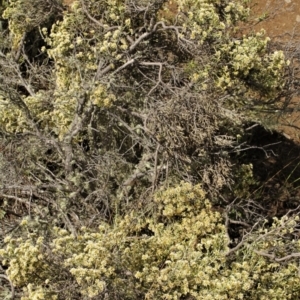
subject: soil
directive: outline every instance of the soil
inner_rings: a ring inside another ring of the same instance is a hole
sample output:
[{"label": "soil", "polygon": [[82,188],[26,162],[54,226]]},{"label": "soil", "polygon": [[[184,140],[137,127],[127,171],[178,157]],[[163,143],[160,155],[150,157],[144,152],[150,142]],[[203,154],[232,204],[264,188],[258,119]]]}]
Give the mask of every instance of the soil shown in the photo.
[{"label": "soil", "polygon": [[63,4],[68,7],[70,7],[75,0],[63,0]]},{"label": "soil", "polygon": [[256,22],[253,28],[256,30],[265,29],[270,37],[283,41],[289,42],[293,39],[295,40],[300,33],[300,2],[297,0],[252,0],[250,5],[252,13],[252,17]]},{"label": "soil", "polygon": [[[299,73],[300,59],[300,0],[253,0],[250,2],[251,14],[251,26],[246,30],[257,31],[263,29],[266,31],[266,35],[270,37],[275,44],[283,49],[286,55],[292,63],[291,71],[297,80],[300,79]],[[278,119],[279,123],[276,129],[287,137],[300,144],[300,89],[299,82],[296,86],[293,86],[293,94],[289,102],[290,102],[284,113],[281,113]]]},{"label": "soil", "polygon": [[258,214],[264,215],[271,218],[275,216],[281,216],[285,214],[289,211],[298,209],[300,204],[300,42],[300,0],[251,0],[249,5],[251,9],[250,26],[248,22],[245,28],[241,28],[242,32],[253,33],[264,29],[267,36],[271,37],[270,49],[275,50],[279,49],[283,50],[286,56],[291,62],[289,69],[289,75],[292,75],[287,91],[291,93],[286,96],[278,99],[280,109],[270,118],[271,122],[269,128],[272,130],[266,130],[263,126],[250,124],[249,137],[247,141],[248,150],[238,158],[239,163],[252,164],[254,177],[259,184],[258,186],[254,186],[249,197],[242,203],[244,206],[253,203],[258,207]]},{"label": "soil", "polygon": [[262,209],[266,210],[266,215],[270,217],[284,215],[288,210],[295,209],[300,205],[300,145],[296,143],[292,140],[287,138],[281,133],[275,131],[271,132],[267,130],[262,126],[258,125],[251,126],[247,127],[252,129],[248,130],[247,149],[244,154],[240,153],[240,157],[238,158],[239,164],[252,164],[253,170],[254,178],[258,185],[254,185],[249,199],[257,201]]}]

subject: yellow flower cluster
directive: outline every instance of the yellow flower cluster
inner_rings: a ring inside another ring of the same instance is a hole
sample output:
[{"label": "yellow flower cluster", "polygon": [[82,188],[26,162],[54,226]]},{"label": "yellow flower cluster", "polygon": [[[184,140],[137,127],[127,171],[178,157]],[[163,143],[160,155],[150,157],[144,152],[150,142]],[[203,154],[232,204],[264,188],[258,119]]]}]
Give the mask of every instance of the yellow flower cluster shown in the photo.
[{"label": "yellow flower cluster", "polygon": [[[9,29],[12,36],[12,47],[15,51],[19,46],[19,44],[24,34],[29,32],[35,27],[40,25],[46,17],[43,12],[44,7],[43,6],[43,2],[34,1],[30,0],[10,0],[9,3],[3,13],[3,18],[8,20],[9,25]],[[1,2],[1,6],[5,6],[6,4]],[[23,8],[26,7],[26,9]]]},{"label": "yellow flower cluster", "polygon": [[34,287],[32,284],[28,284],[26,288],[24,290],[25,294],[26,295],[21,297],[21,300],[57,300],[58,298],[58,296],[50,292],[46,289],[41,286]]},{"label": "yellow flower cluster", "polygon": [[255,84],[259,84],[267,90],[271,91],[283,87],[283,82],[282,77],[284,69],[289,63],[285,58],[283,52],[279,51],[269,54],[267,52],[267,45],[270,40],[268,37],[264,37],[265,31],[260,31],[256,35],[235,40],[223,45],[215,54],[216,61],[220,61],[227,57],[229,63],[223,66],[216,81],[216,86],[225,89],[243,85],[241,81],[245,79]]},{"label": "yellow flower cluster", "polygon": [[[8,237],[4,240],[7,245],[5,249],[0,249],[0,254],[4,259],[3,263],[8,265],[7,273],[10,279],[15,285],[20,286],[25,285],[29,282],[35,283],[41,281],[46,276],[47,272],[47,265],[44,259],[44,256],[41,250],[43,242],[43,238],[39,237],[34,243],[31,239],[24,241],[20,238],[19,239],[15,239]],[[38,272],[39,277],[35,276]]]},{"label": "yellow flower cluster", "polygon": [[[55,251],[63,252],[68,257],[65,262],[81,287],[83,294],[93,297],[104,291],[117,290],[127,296],[136,289],[148,289],[152,286],[146,297],[150,299],[154,297],[158,299],[172,297],[176,299],[192,290],[197,289],[203,280],[203,276],[199,276],[197,280],[192,279],[192,289],[190,280],[195,277],[199,269],[199,264],[201,260],[208,266],[204,267],[201,263],[201,269],[207,273],[206,280],[217,273],[219,266],[212,267],[212,262],[217,257],[205,259],[204,253],[210,253],[218,256],[218,251],[226,249],[227,239],[224,233],[224,226],[219,223],[220,215],[216,212],[212,212],[209,203],[205,198],[205,194],[200,186],[193,186],[188,183],[182,183],[181,185],[161,192],[154,197],[157,204],[157,212],[154,218],[142,218],[133,213],[126,216],[120,220],[116,219],[116,224],[112,228],[103,223],[99,228],[99,232],[93,233],[84,228],[81,234],[76,238],[69,235],[64,231],[57,231],[61,236],[54,241]],[[136,234],[147,225],[153,236]],[[117,271],[121,269],[124,273],[132,274],[124,284],[122,278]],[[164,224],[159,221],[163,217],[168,217],[168,223]],[[179,216],[183,219],[175,221]],[[158,267],[163,263],[163,268]],[[219,261],[223,261],[220,256]],[[138,279],[137,283],[134,278]]]},{"label": "yellow flower cluster", "polygon": [[5,101],[3,103],[0,99],[0,123],[7,132],[15,133],[16,132],[23,132],[26,127],[26,119],[22,113],[22,111],[16,107]]},{"label": "yellow flower cluster", "polygon": [[67,90],[63,89],[58,91],[53,95],[55,96],[53,106],[54,108],[49,115],[49,123],[52,127],[54,131],[58,136],[61,141],[65,135],[68,131],[74,117],[74,113],[78,102],[79,88],[76,88],[76,84],[73,87]]},{"label": "yellow flower cluster", "polygon": [[105,18],[100,22],[103,22],[103,28],[108,28],[113,25],[114,29],[105,31],[98,30],[96,25],[91,27],[91,23],[83,11],[79,0],[74,2],[70,11],[64,15],[64,19],[54,24],[50,34],[43,30],[43,33],[50,48],[46,51],[50,58],[54,59],[55,65],[56,86],[53,99],[53,111],[51,111],[49,121],[54,130],[58,135],[61,140],[68,131],[70,125],[75,117],[76,108],[79,100],[78,96],[84,88],[90,96],[86,104],[87,106],[94,105],[101,107],[110,107],[116,99],[115,95],[108,92],[104,86],[94,81],[95,72],[97,71],[100,57],[114,61],[117,57],[121,58],[123,53],[128,47],[128,41],[122,36],[124,30],[130,30],[131,20],[124,18],[124,3],[116,0],[111,0],[107,1],[91,1],[86,4],[90,14],[98,13],[98,11],[105,11]]},{"label": "yellow flower cluster", "polygon": [[[0,97],[0,125],[8,132],[14,133],[23,132],[29,132],[32,128],[32,124],[26,115],[26,114],[16,103],[15,105],[8,100]],[[47,94],[45,91],[41,91],[32,96],[22,97],[22,101],[26,104],[30,112],[32,117],[39,118],[40,122],[40,126],[44,126],[49,125],[49,113],[46,100],[47,98]]]},{"label": "yellow flower cluster", "polygon": [[178,12],[183,12],[188,11],[187,18],[183,18],[179,13],[179,18],[183,25],[185,34],[189,34],[189,38],[192,40],[196,40],[201,45],[207,38],[211,38],[216,39],[221,37],[224,33],[224,29],[232,24],[244,19],[248,16],[249,10],[244,7],[241,3],[234,1],[225,1],[227,5],[224,10],[223,15],[226,23],[220,19],[220,14],[216,10],[216,6],[212,1],[204,0],[195,1],[193,0],[178,0]]},{"label": "yellow flower cluster", "polygon": [[113,94],[108,93],[106,87],[100,84],[96,86],[95,87],[91,93],[91,95],[90,97],[93,104],[100,107],[110,107],[116,99],[115,95]]},{"label": "yellow flower cluster", "polygon": [[[50,36],[50,37],[47,38],[48,45],[53,47],[48,51],[49,56],[57,61],[65,55],[72,49],[71,44],[72,46],[72,40],[71,42],[72,37],[70,32],[66,30],[62,30],[56,31],[56,28],[60,28],[60,22],[56,22],[58,23],[53,26]],[[66,17],[64,21],[64,22],[68,22],[70,18]]]},{"label": "yellow flower cluster", "polygon": [[[229,242],[221,216],[218,212],[213,211],[200,185],[183,182],[177,186],[158,192],[154,198],[155,202],[150,215],[143,215],[138,211],[134,211],[121,218],[117,217],[112,225],[103,222],[96,231],[83,227],[76,237],[64,229],[54,228],[53,233],[56,237],[49,246],[53,254],[63,258],[62,268],[67,268],[77,281],[82,295],[91,299],[105,293],[110,300],[116,297],[120,299],[137,299],[142,296],[146,299],[180,299],[187,296],[197,299],[269,299],[270,295],[275,299],[297,299],[299,289],[298,266],[293,262],[283,265],[271,261],[256,251],[269,251],[269,249],[278,249],[276,256],[281,257],[286,255],[284,239],[293,231],[299,219],[287,218],[275,219],[271,227],[262,228],[264,232],[254,232],[243,250],[237,251],[233,262],[227,259],[226,254]],[[25,294],[21,300],[38,299],[57,299],[57,293],[51,289],[49,278],[53,277],[51,269],[45,262],[47,259],[41,251],[43,239],[39,237],[33,244],[32,239],[24,241],[5,238],[6,248],[0,250],[0,256],[9,267],[7,273],[16,286],[25,286]],[[293,241],[294,251],[300,251],[300,242]],[[139,290],[139,297],[135,294]],[[260,238],[263,233],[265,238]],[[38,273],[39,277],[34,276]]]}]

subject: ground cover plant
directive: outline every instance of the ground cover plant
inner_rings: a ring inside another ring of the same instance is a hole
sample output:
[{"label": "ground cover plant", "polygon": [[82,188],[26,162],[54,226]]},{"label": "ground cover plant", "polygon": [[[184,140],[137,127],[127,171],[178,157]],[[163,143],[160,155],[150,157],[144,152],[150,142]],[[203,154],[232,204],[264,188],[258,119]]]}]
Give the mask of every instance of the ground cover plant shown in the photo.
[{"label": "ground cover plant", "polygon": [[298,205],[298,147],[278,133],[268,132],[263,125],[262,113],[274,106],[274,100],[288,95],[291,64],[282,51],[275,48],[263,31],[244,34],[238,31],[238,25],[247,22],[249,11],[247,2],[226,0],[188,0],[166,1],[107,0],[73,1],[12,0],[1,2],[0,97],[0,211],[1,233],[0,246],[2,297],[8,299],[294,299],[300,296],[299,273],[300,243],[298,239],[299,214]]}]

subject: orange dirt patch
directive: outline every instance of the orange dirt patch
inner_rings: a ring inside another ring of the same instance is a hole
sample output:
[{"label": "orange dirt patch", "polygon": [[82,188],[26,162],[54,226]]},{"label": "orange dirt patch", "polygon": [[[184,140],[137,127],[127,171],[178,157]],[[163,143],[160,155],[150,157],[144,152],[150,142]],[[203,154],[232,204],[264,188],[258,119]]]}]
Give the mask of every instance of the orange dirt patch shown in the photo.
[{"label": "orange dirt patch", "polygon": [[63,4],[67,6],[71,6],[72,4],[75,0],[63,0]]},{"label": "orange dirt patch", "polygon": [[[246,29],[248,30],[258,31],[262,29],[266,29],[266,34],[275,41],[281,44],[286,52],[287,57],[297,66],[294,70],[295,73],[299,73],[300,57],[300,0],[252,0],[250,4],[251,10],[251,26]],[[282,114],[279,119],[279,131],[284,133],[296,142],[300,143],[300,102],[299,91],[295,91],[288,109],[291,112]]]},{"label": "orange dirt patch", "polygon": [[299,37],[300,33],[300,1],[298,0],[252,0],[251,5],[253,24],[253,29],[258,30],[262,29],[262,28],[266,30],[268,35],[273,38],[288,42],[289,41],[297,36]]}]

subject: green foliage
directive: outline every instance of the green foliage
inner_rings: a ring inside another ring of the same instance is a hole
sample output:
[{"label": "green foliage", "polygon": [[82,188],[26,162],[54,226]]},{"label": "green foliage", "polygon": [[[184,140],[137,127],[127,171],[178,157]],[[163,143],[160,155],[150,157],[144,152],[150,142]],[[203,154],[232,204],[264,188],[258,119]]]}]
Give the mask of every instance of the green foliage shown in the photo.
[{"label": "green foliage", "polygon": [[236,172],[235,176],[236,180],[236,184],[234,186],[234,193],[236,197],[245,198],[249,196],[250,189],[249,187],[256,184],[256,182],[253,177],[253,165],[251,164],[247,164],[249,165],[242,164],[238,170]]},{"label": "green foliage", "polygon": [[[7,236],[4,242],[9,244],[4,253],[1,249],[1,256],[10,259],[9,264],[8,274],[13,283],[17,285],[21,286],[29,282],[43,281],[43,277],[45,276],[48,265],[43,261],[44,257],[41,251],[41,247],[43,242],[43,237],[39,237],[34,243],[32,238],[25,241],[21,239],[13,239]],[[39,270],[39,277],[35,275],[36,270]],[[6,263],[4,259],[4,264]]]},{"label": "green foliage", "polygon": [[[119,1],[95,1],[87,3],[84,8],[76,0],[72,6],[71,12],[66,13],[62,21],[54,24],[51,33],[47,34],[47,28],[42,29],[50,49],[43,48],[56,63],[56,87],[52,104],[53,110],[49,111],[47,105],[38,113],[37,117],[51,126],[61,138],[68,132],[75,114],[79,96],[85,89],[90,100],[86,105],[96,104],[102,106],[110,106],[119,95],[119,90],[113,91],[109,82],[101,83],[94,83],[95,73],[102,63],[113,70],[127,61],[126,54],[130,45],[128,37],[133,37],[136,31],[136,27],[139,17],[129,13],[128,6]],[[281,71],[285,64],[282,53],[266,54],[266,46],[268,41],[260,34],[250,37],[245,37],[240,41],[232,41],[228,39],[227,28],[247,16],[248,12],[242,5],[227,1],[220,6],[222,12],[222,19],[216,8],[220,5],[204,1],[179,1],[177,9],[179,15],[176,21],[180,29],[177,37],[187,51],[192,51],[195,56],[203,51],[202,46],[207,40],[216,51],[215,58],[209,56],[209,60],[205,59],[205,68],[198,66],[195,71],[190,75],[193,81],[198,83],[200,90],[205,90],[208,86],[202,82],[207,82],[209,72],[216,69],[216,64],[223,66],[219,72],[215,75],[216,85],[226,89],[235,86],[243,86],[242,80],[252,84],[261,83],[265,89],[273,90],[283,85],[280,78]],[[33,27],[42,24],[44,19],[39,20],[43,8],[39,0],[35,3],[30,4],[35,8],[29,10],[30,14],[24,16],[26,26],[17,14],[21,9],[23,2],[13,0],[3,15],[11,21],[10,30],[15,36],[16,44],[18,44],[22,33],[30,31]],[[149,35],[136,49],[136,58],[143,59],[149,58],[147,43],[152,42]],[[99,11],[106,11],[100,22],[96,23],[86,16],[86,10],[92,15]],[[8,112],[4,114],[5,124],[17,124],[11,120],[12,116]],[[35,95],[33,99],[24,100],[27,104],[40,102],[39,95]],[[171,30],[166,38],[167,43],[173,42],[175,37]],[[19,132],[24,125],[6,129]],[[181,13],[186,7],[190,7],[188,17]],[[160,6],[152,14],[157,19]],[[168,7],[161,1],[162,11]],[[167,25],[171,21],[165,20]],[[101,23],[101,30],[97,29]],[[17,119],[23,118],[19,114]],[[150,20],[150,15],[145,17]]]},{"label": "green foliage", "polygon": [[36,0],[29,1],[27,0],[10,0],[8,5],[3,13],[3,18],[8,20],[10,32],[12,36],[12,48],[15,49],[19,46],[22,38],[24,34],[28,33],[42,24],[46,23],[52,15],[51,10],[56,2],[54,0],[53,3]]},{"label": "green foliage", "polygon": [[[220,214],[213,210],[201,186],[182,183],[175,187],[160,191],[155,196],[150,212],[142,216],[139,211],[134,211],[121,218],[117,218],[112,226],[103,222],[96,231],[86,228],[81,228],[76,237],[65,230],[56,228],[54,231],[56,236],[51,244],[52,255],[63,257],[62,263],[76,279],[83,297],[93,298],[97,296],[101,299],[180,299],[188,296],[194,299],[269,299],[270,295],[275,299],[294,299],[300,296],[297,261],[280,264],[280,258],[287,254],[284,241],[287,235],[293,233],[296,220],[286,218],[276,219],[270,228],[263,226],[246,239],[245,246],[235,254],[234,260],[226,254],[230,252],[228,236]],[[37,299],[56,299],[55,290],[51,291],[52,281],[51,275],[57,270],[49,269],[45,251],[41,251],[42,239],[38,238],[33,246],[33,239],[24,241],[11,239],[5,241],[8,245],[0,251],[9,267],[7,273],[17,286],[26,286],[28,295],[21,299],[36,299],[32,297],[38,293]],[[293,251],[299,251],[300,245],[299,241],[293,241]],[[272,255],[279,260],[274,262],[268,260]],[[50,286],[48,297],[43,286]],[[267,253],[275,249],[274,253],[265,257],[263,253]],[[33,276],[38,272],[39,276]]]},{"label": "green foliage", "polygon": [[239,86],[242,92],[243,90],[243,83],[250,84],[268,93],[273,92],[274,90],[282,88],[284,84],[283,77],[283,72],[285,68],[289,63],[285,58],[282,51],[278,51],[268,54],[267,51],[267,45],[270,40],[269,38],[264,38],[264,31],[253,36],[247,37],[233,41],[228,44],[223,46],[221,51],[217,51],[217,58],[226,57],[230,63],[224,66],[222,72],[217,81],[217,85],[224,88],[229,88],[233,86]]},{"label": "green foliage", "polygon": [[[238,38],[235,26],[246,19],[249,14],[244,1],[178,0],[173,3],[163,0],[139,1],[104,0],[74,1],[67,11],[59,1],[11,0],[2,15],[8,21],[8,28],[2,35],[5,45],[0,53],[0,124],[1,162],[0,213],[1,224],[12,214],[12,221],[0,246],[0,256],[8,277],[17,290],[16,299],[209,299],[270,299],[297,299],[300,295],[296,258],[299,252],[299,242],[294,236],[298,219],[290,214],[265,223],[250,210],[249,215],[255,216],[250,225],[237,220],[229,220],[230,205],[224,197],[225,193],[247,200],[255,183],[251,163],[241,164],[230,154],[245,150],[243,121],[250,119],[249,107],[257,106],[257,99],[262,99],[262,107],[284,87],[283,74],[289,63],[280,51],[269,52],[269,40],[262,32]],[[240,231],[237,241],[231,235],[230,221],[250,229]]]}]

